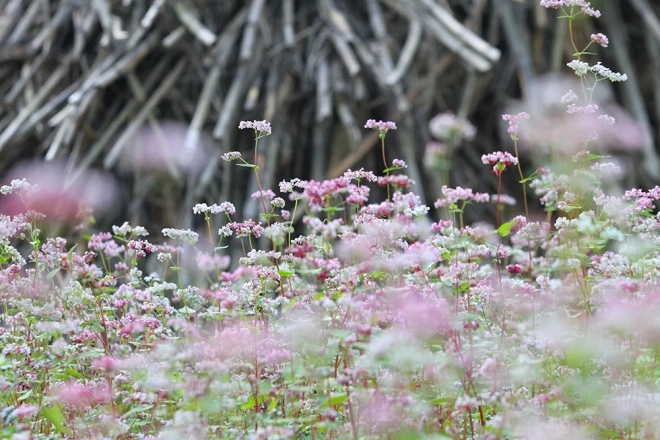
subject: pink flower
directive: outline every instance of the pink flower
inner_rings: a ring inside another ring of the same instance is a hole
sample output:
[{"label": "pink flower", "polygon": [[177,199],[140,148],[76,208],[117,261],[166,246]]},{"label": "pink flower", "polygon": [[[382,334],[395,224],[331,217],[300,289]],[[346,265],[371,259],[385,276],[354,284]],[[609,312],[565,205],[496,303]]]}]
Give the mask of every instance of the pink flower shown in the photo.
[{"label": "pink flower", "polygon": [[456,139],[460,140],[464,139],[469,140],[475,139],[476,131],[475,127],[468,121],[457,117],[453,112],[449,111],[437,115],[429,121],[429,131],[436,139],[450,143]]},{"label": "pink flower", "polygon": [[517,140],[519,122],[522,120],[526,120],[530,118],[529,114],[525,112],[521,112],[515,115],[509,114],[503,114],[502,119],[509,122],[509,127],[507,130],[513,140]]},{"label": "pink flower", "polygon": [[505,170],[507,166],[514,165],[518,165],[518,159],[509,153],[505,152],[498,151],[498,152],[488,154],[482,156],[482,163],[487,164],[494,165],[493,169],[493,173],[499,176]]},{"label": "pink flower", "polygon": [[112,356],[103,356],[99,358],[92,361],[92,368],[108,372],[115,370],[118,366],[118,361]]},{"label": "pink flower", "polygon": [[107,385],[103,384],[84,384],[76,382],[69,382],[56,391],[55,396],[64,406],[75,409],[87,409],[99,405],[107,404],[111,398],[111,394]]},{"label": "pink flower", "polygon": [[271,127],[270,123],[264,120],[258,121],[240,121],[238,128],[241,129],[254,129],[258,137],[267,136],[271,134]]},{"label": "pink flower", "polygon": [[365,124],[365,128],[375,129],[379,130],[381,134],[385,134],[390,130],[396,130],[397,128],[395,123],[390,121],[377,121],[373,119],[369,119]]},{"label": "pink flower", "polygon": [[592,42],[593,42],[602,46],[603,47],[608,47],[609,40],[608,39],[605,35],[601,33],[596,33],[598,34],[591,34],[590,38]]}]

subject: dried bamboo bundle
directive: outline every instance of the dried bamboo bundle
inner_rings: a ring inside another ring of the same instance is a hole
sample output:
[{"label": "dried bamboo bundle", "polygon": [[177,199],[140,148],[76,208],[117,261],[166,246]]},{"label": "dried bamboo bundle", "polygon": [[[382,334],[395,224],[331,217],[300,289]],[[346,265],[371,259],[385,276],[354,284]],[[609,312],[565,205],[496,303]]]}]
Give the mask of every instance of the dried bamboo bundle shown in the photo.
[{"label": "dried bamboo bundle", "polygon": [[[465,186],[482,187],[489,184],[478,157],[499,147],[497,119],[511,97],[528,94],[527,85],[542,72],[561,70],[568,56],[561,26],[533,1],[385,0],[248,0],[5,0],[0,7],[0,165],[5,172],[21,159],[65,160],[71,180],[89,168],[104,168],[117,174],[130,195],[129,214],[136,224],[148,219],[167,226],[191,224],[190,207],[197,201],[235,200],[248,217],[258,215],[249,195],[256,187],[249,174],[224,165],[219,156],[230,150],[252,151],[251,137],[236,130],[240,120],[265,119],[271,121],[275,133],[261,143],[262,183],[271,188],[284,177],[322,179],[362,165],[378,171],[377,137],[362,127],[368,118],[396,120],[399,130],[388,139],[389,157],[406,159],[418,192],[426,191],[429,201],[433,196],[432,174],[422,165],[430,117],[449,109],[478,126],[479,136],[454,156],[451,179]],[[639,75],[620,92],[622,101],[646,128],[644,179],[659,178],[656,144],[660,105],[660,79],[644,73],[657,64],[660,41],[660,6],[647,0],[608,1],[605,28],[619,41],[637,44],[646,52],[632,54],[625,43],[617,44],[612,63]],[[159,148],[140,151],[145,136]]]}]

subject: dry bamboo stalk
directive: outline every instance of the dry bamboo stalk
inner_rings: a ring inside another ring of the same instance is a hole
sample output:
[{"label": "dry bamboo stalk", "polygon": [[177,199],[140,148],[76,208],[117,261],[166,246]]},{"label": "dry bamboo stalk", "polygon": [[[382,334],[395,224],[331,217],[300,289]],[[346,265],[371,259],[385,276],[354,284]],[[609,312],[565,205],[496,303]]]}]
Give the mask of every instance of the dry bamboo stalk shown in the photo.
[{"label": "dry bamboo stalk", "polygon": [[166,0],[154,0],[149,8],[143,17],[140,22],[141,27],[145,29],[150,29],[164,4],[165,4]]},{"label": "dry bamboo stalk", "polygon": [[350,75],[353,76],[357,75],[361,70],[360,64],[355,55],[348,44],[343,36],[334,31],[331,31],[330,36],[331,40],[333,43],[337,52],[344,63]]},{"label": "dry bamboo stalk", "polygon": [[29,7],[20,15],[20,19],[7,39],[7,45],[12,46],[25,39],[24,35],[32,25],[35,19],[35,17],[41,8],[41,5],[39,1],[30,2]]},{"label": "dry bamboo stalk", "polygon": [[355,36],[345,16],[337,9],[332,0],[319,0],[319,9],[322,17],[323,17],[331,24],[335,31],[349,42],[352,42]]},{"label": "dry bamboo stalk", "polygon": [[[527,86],[533,81],[535,75],[533,65],[530,45],[525,33],[523,33],[519,21],[514,15],[515,11],[509,1],[498,4],[499,14],[506,39],[513,52],[513,60],[517,66],[524,95],[526,95],[526,100],[532,105],[537,105],[539,101],[534,95],[535,89]],[[531,109],[536,113],[535,109]]]},{"label": "dry bamboo stalk", "polygon": [[5,97],[5,102],[10,103],[14,103],[33,77],[39,70],[48,57],[47,54],[40,54],[35,57],[32,63],[24,65],[21,70],[20,79],[14,82],[12,87]]},{"label": "dry bamboo stalk", "polygon": [[470,65],[478,71],[483,72],[490,70],[492,67],[492,63],[480,54],[473,51],[452,35],[432,16],[426,16],[422,19],[426,29],[430,31],[441,42],[450,50],[455,53]]},{"label": "dry bamboo stalk", "polygon": [[239,60],[244,62],[251,58],[253,54],[257,31],[257,25],[265,3],[265,0],[252,0],[247,18],[241,46],[239,54]]},{"label": "dry bamboo stalk", "polygon": [[101,88],[106,86],[132,69],[149,54],[159,41],[158,35],[154,33],[149,36],[144,42],[131,51],[127,53],[115,62],[107,66],[89,85],[88,87]]},{"label": "dry bamboo stalk", "polygon": [[408,35],[400,54],[399,58],[393,71],[391,71],[385,81],[388,86],[399,82],[400,80],[410,67],[421,42],[422,34],[422,26],[420,20],[411,14],[407,14],[410,24]]},{"label": "dry bamboo stalk", "polygon": [[[347,169],[353,167],[377,144],[378,136],[378,132],[374,131],[363,137],[361,142],[358,147],[337,164],[331,167],[326,175],[329,179],[341,175]],[[448,68],[454,59],[453,55],[446,55],[435,64],[433,70],[426,79],[419,81],[417,86],[406,95],[409,102],[414,102],[424,89],[426,90],[435,77],[440,74]],[[401,115],[395,112],[390,119],[395,120]]]},{"label": "dry bamboo stalk", "polygon": [[235,111],[239,106],[239,101],[246,87],[246,78],[249,74],[247,65],[241,65],[226,96],[222,111],[221,111],[215,127],[213,131],[213,137],[219,140],[225,138],[231,121],[235,116]]},{"label": "dry bamboo stalk", "polygon": [[[80,174],[92,166],[93,162],[100,156],[110,143],[120,129],[132,115],[136,113],[141,103],[134,99],[124,105],[120,111],[113,118],[109,124],[103,131],[100,138],[94,143],[90,147],[86,155],[81,159],[75,174]],[[170,64],[170,60],[166,57],[152,70],[145,86],[145,90],[151,90],[157,80],[161,78],[164,71]],[[77,177],[74,174],[73,178]]]},{"label": "dry bamboo stalk", "polygon": [[14,135],[16,141],[22,139],[35,125],[39,123],[60,106],[65,103],[68,98],[79,87],[82,81],[78,80],[52,98],[38,110],[31,114],[27,120],[23,123],[22,123],[20,128]]},{"label": "dry bamboo stalk", "polygon": [[30,100],[27,104],[18,114],[0,135],[0,153],[7,144],[11,142],[14,136],[19,130],[21,126],[46,99],[62,80],[68,72],[69,64],[71,61],[70,55],[64,59],[62,63],[51,75],[39,90],[34,98]]},{"label": "dry bamboo stalk", "polygon": [[284,0],[282,5],[283,11],[283,39],[285,47],[289,49],[293,48],[295,44],[295,40],[294,19],[295,15],[294,10],[293,0]]},{"label": "dry bamboo stalk", "polygon": [[333,107],[331,89],[329,82],[329,68],[327,60],[328,59],[322,58],[318,64],[317,68],[316,91],[317,100],[316,111],[316,116],[315,118],[317,122],[321,122],[331,116]]},{"label": "dry bamboo stalk", "polygon": [[160,85],[153,93],[148,100],[133,119],[130,124],[115,143],[104,159],[103,164],[104,168],[111,168],[117,161],[126,143],[134,136],[155,107],[172,87],[183,71],[186,61],[181,59],[170,72]]},{"label": "dry bamboo stalk", "polygon": [[72,6],[69,2],[62,2],[54,17],[49,22],[47,26],[43,27],[39,33],[31,40],[30,47],[37,52],[40,48],[42,52],[49,52],[51,46],[48,42],[48,40],[52,40],[53,37],[63,24],[64,24],[71,14]]},{"label": "dry bamboo stalk", "polygon": [[462,41],[459,43],[451,43],[455,46],[464,46],[493,63],[498,61],[501,55],[499,49],[494,47],[456,20],[456,19],[449,11],[433,2],[433,0],[421,0],[429,9],[441,25],[450,33],[452,38]]},{"label": "dry bamboo stalk", "polygon": [[13,29],[13,25],[21,14],[22,0],[12,0],[6,4],[3,12],[0,16],[0,44],[2,44]]},{"label": "dry bamboo stalk", "polygon": [[633,6],[637,11],[642,19],[645,23],[649,30],[654,36],[657,41],[660,42],[660,20],[650,5],[647,0],[630,0]]},{"label": "dry bamboo stalk", "polygon": [[602,15],[607,26],[610,39],[619,43],[610,45],[619,66],[626,66],[626,73],[629,79],[621,84],[623,99],[633,116],[641,126],[643,131],[644,142],[642,147],[644,159],[643,164],[643,169],[651,179],[656,180],[660,179],[660,159],[654,145],[648,113],[644,105],[644,98],[639,88],[639,84],[633,63],[625,46],[624,27],[621,21],[620,5],[618,1],[612,0],[608,13]]},{"label": "dry bamboo stalk", "polygon": [[180,1],[177,1],[174,8],[178,17],[183,25],[203,44],[207,46],[212,46],[217,40],[216,34],[202,24],[198,17],[199,15],[193,5],[186,1]]}]

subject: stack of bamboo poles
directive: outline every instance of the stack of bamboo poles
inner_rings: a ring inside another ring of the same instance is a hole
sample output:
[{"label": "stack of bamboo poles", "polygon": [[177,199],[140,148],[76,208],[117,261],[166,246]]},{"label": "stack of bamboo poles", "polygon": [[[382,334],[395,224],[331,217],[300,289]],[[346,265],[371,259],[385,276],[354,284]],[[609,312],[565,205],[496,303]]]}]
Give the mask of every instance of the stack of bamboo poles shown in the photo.
[{"label": "stack of bamboo poles", "polygon": [[[272,122],[273,135],[261,141],[259,158],[264,186],[275,188],[280,178],[293,177],[320,179],[340,174],[347,168],[383,169],[376,151],[377,135],[362,128],[368,118],[396,121],[400,129],[388,137],[388,156],[405,159],[421,193],[433,179],[421,164],[428,135],[428,120],[438,112],[450,110],[478,125],[479,137],[453,156],[457,165],[451,168],[454,183],[478,188],[486,183],[479,155],[500,148],[496,120],[510,97],[526,93],[526,85],[542,72],[563,70],[569,56],[561,22],[535,1],[383,0],[221,0],[5,0],[0,7],[0,168],[5,172],[21,159],[64,160],[69,179],[90,168],[106,168],[120,177],[131,198],[129,214],[134,222],[160,222],[165,226],[190,225],[190,206],[199,201],[233,200],[248,217],[258,215],[249,195],[257,189],[248,172],[226,166],[219,156],[230,150],[242,150],[251,161],[252,137],[236,130],[240,120],[266,119]],[[601,7],[604,19],[580,23],[585,33],[604,30],[612,40],[611,63],[632,77],[619,91],[621,100],[647,131],[644,155],[645,179],[656,179],[660,173],[652,128],[660,116],[660,7],[648,0],[611,0]],[[172,163],[159,170],[123,166],[146,128],[168,138],[167,125],[174,121],[184,128],[174,152],[164,153]],[[203,154],[201,166],[183,170],[173,156]]]}]

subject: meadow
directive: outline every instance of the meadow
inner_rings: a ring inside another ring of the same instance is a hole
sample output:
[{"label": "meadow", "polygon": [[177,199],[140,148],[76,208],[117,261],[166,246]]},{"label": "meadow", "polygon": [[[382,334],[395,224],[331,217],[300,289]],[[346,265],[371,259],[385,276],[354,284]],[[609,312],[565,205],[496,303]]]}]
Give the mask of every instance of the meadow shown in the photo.
[{"label": "meadow", "polygon": [[[503,114],[511,142],[481,159],[485,170],[501,189],[503,180],[519,182],[521,197],[445,185],[432,207],[423,204],[402,160],[388,157],[388,136],[396,130],[396,121],[367,120],[364,129],[379,132],[382,170],[347,170],[341,177],[320,181],[295,179],[282,181],[277,188],[261,188],[251,196],[262,207],[259,219],[240,218],[232,201],[200,202],[190,208],[204,226],[197,231],[168,228],[150,232],[148,225],[119,224],[106,231],[95,231],[88,212],[81,210],[79,229],[69,237],[48,237],[42,232],[48,223],[43,189],[20,178],[1,188],[3,203],[30,208],[0,215],[0,434],[7,439],[410,439],[646,439],[660,436],[660,254],[660,187],[620,189],[616,183],[625,171],[601,147],[599,130],[616,129],[616,121],[591,100],[599,81],[622,82],[628,78],[592,60],[590,45],[608,46],[607,36],[594,33],[581,51],[570,33],[576,57],[568,65],[584,86],[556,97],[574,123],[577,148],[563,148],[554,140],[525,138],[523,128],[534,121],[533,113]],[[242,121],[237,128],[254,133],[254,151],[225,153],[224,160],[252,170],[259,182],[258,143],[275,129],[266,121]],[[570,22],[584,14],[597,18],[601,13],[582,0],[541,0],[541,4]],[[547,150],[548,163],[531,170],[522,168],[518,144],[533,142]],[[482,202],[495,205],[494,217],[466,225],[465,213]],[[468,122],[456,120],[437,136],[471,136]],[[227,251],[236,247],[242,256],[233,262]],[[380,201],[371,200],[371,192],[384,195]]]}]

